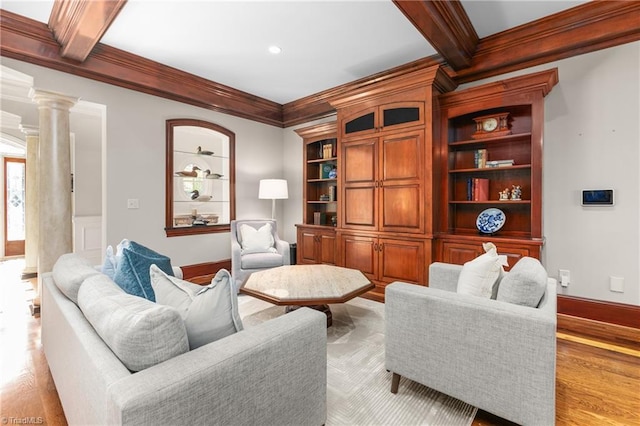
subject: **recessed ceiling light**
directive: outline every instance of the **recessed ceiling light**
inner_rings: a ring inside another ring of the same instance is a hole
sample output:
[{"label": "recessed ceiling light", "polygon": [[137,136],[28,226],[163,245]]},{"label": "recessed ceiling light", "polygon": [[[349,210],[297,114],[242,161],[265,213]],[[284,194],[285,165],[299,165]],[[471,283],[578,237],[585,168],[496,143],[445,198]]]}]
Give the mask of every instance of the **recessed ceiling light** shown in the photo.
[{"label": "recessed ceiling light", "polygon": [[282,50],[279,46],[273,45],[271,46],[269,46],[268,51],[273,54],[278,54],[282,52]]}]

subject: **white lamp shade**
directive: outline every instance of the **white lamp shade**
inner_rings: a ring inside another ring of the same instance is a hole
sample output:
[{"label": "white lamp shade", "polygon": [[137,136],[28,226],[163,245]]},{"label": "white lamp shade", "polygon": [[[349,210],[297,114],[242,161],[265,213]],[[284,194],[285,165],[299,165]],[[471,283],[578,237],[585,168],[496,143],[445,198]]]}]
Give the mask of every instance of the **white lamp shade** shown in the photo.
[{"label": "white lamp shade", "polygon": [[288,192],[287,181],[283,179],[261,179],[259,187],[259,199],[288,199]]}]

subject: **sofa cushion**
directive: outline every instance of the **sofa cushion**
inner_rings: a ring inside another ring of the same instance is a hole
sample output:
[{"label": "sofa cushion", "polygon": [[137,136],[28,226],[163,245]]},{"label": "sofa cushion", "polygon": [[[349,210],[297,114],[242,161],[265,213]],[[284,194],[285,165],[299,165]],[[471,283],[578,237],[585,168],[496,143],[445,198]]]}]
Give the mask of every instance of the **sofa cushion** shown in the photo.
[{"label": "sofa cushion", "polygon": [[463,294],[467,294],[485,298],[490,298],[495,297],[497,290],[498,280],[504,272],[503,267],[508,264],[505,255],[498,255],[496,247],[493,243],[484,243],[482,247],[486,250],[484,254],[464,264],[460,273],[457,286],[457,292]]},{"label": "sofa cushion", "polygon": [[101,338],[127,368],[132,371],[139,371],[189,351],[188,338],[184,324],[177,310],[169,306],[159,305],[143,298],[127,294],[103,273],[89,278],[81,286],[78,297],[78,304],[83,313]]},{"label": "sofa cushion", "polygon": [[108,277],[112,279],[114,278],[117,267],[121,260],[123,255],[123,249],[129,246],[130,242],[128,239],[123,239],[117,246],[115,251],[111,245],[107,247],[103,264],[101,268],[101,272],[108,276]]},{"label": "sofa cushion", "polygon": [[52,275],[56,285],[64,295],[78,305],[78,291],[81,285],[88,277],[99,274],[99,273],[88,259],[82,257],[74,253],[68,253],[59,257],[52,269]]},{"label": "sofa cushion", "polygon": [[270,223],[266,223],[258,229],[246,224],[242,224],[240,228],[241,238],[241,243],[243,254],[252,253],[260,253],[269,252],[274,253],[278,251],[274,248],[275,241],[273,235],[272,227]]},{"label": "sofa cushion", "polygon": [[169,258],[154,251],[131,240],[128,246],[122,250],[123,254],[122,259],[118,264],[113,280],[123,289],[130,294],[146,298],[151,301],[155,301],[155,296],[150,282],[149,269],[152,264],[155,264],[169,275],[173,275],[172,267]]},{"label": "sofa cushion", "polygon": [[538,260],[530,257],[522,257],[501,280],[497,295],[497,300],[532,307],[537,307],[545,292],[548,279],[547,273],[545,269]]},{"label": "sofa cushion", "polygon": [[152,266],[150,270],[151,282],[156,295],[157,303],[170,306],[176,309],[184,320],[191,350],[244,329],[238,311],[236,291],[233,285],[233,279],[227,270],[221,269],[215,276],[210,285],[202,286],[185,281],[168,275],[156,266]]}]

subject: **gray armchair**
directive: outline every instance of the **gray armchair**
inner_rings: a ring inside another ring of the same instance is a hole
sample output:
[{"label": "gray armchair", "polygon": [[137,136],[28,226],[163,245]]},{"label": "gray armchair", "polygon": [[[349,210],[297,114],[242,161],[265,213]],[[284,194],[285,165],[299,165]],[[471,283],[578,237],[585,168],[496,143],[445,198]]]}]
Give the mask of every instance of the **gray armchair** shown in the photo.
[{"label": "gray armchair", "polygon": [[[235,282],[236,290],[240,288],[250,273],[257,271],[290,264],[290,252],[289,243],[280,239],[277,233],[277,224],[275,220],[267,219],[259,220],[235,220],[231,221],[231,256],[232,270],[231,272]],[[256,230],[262,227],[265,223],[270,223],[272,228],[272,234],[274,241],[274,252],[249,252],[243,251],[242,246],[241,226],[245,224],[251,226]]]},{"label": "gray armchair", "polygon": [[508,420],[524,425],[553,425],[555,421],[556,317],[556,280],[548,279],[546,291],[537,308],[533,308],[479,297],[456,293],[458,277],[462,266],[434,262],[430,267],[429,287],[394,282],[386,288],[385,308],[386,324],[386,368],[393,373],[391,392],[397,393],[401,375]]}]

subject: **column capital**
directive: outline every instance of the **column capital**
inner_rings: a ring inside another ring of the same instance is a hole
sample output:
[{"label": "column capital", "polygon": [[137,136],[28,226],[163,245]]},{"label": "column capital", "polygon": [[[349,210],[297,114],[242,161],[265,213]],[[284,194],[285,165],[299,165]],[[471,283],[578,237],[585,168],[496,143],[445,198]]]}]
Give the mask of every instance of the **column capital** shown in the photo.
[{"label": "column capital", "polygon": [[68,110],[76,104],[80,98],[68,96],[61,93],[32,88],[30,91],[29,96],[32,100],[40,106],[47,106],[53,108],[63,109]]},{"label": "column capital", "polygon": [[22,125],[22,123],[19,127],[20,131],[27,136],[39,136],[39,126],[29,125]]}]

